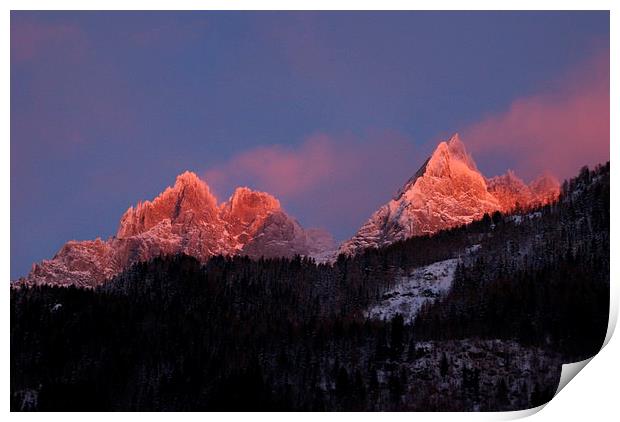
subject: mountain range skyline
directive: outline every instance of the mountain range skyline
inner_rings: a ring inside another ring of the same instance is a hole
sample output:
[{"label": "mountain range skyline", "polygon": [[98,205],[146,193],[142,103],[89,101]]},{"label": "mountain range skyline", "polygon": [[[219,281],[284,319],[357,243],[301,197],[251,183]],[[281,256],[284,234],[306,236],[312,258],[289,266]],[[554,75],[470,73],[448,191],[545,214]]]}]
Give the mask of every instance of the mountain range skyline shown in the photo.
[{"label": "mountain range skyline", "polygon": [[539,410],[566,385],[565,368],[581,367],[603,349],[613,325],[611,277],[610,10],[309,11],[185,10],[10,11],[10,411],[336,412],[491,412]]},{"label": "mountain range skyline", "polygon": [[339,254],[353,255],[367,248],[378,248],[416,236],[433,234],[439,231],[467,224],[498,211],[504,213],[518,212],[553,202],[560,196],[560,183],[546,173],[527,185],[509,169],[504,175],[488,178],[482,174],[457,133],[447,140],[440,141],[434,151],[398,191],[391,201],[377,210],[355,235],[338,245],[330,233],[320,228],[305,228],[282,208],[279,200],[269,193],[253,190],[247,187],[237,187],[228,200],[219,202],[207,182],[189,170],[177,176],[176,181],[152,200],[140,201],[123,212],[116,234],[104,240],[99,237],[92,241],[70,240],[50,259],[35,263],[27,276],[19,279],[19,285],[53,284],[92,287],[102,284],[131,266],[164,255],[186,254],[204,262],[216,255],[231,256],[240,255],[252,258],[289,258],[298,255],[314,258],[318,262],[333,263]]},{"label": "mountain range skyline", "polygon": [[52,256],[67,239],[86,239],[115,234],[118,216],[135,200],[153,198],[179,174],[190,168],[206,180],[220,199],[230,196],[238,185],[274,194],[288,212],[307,227],[325,227],[340,241],[351,236],[431,152],[438,139],[445,139],[458,130],[486,176],[500,175],[509,167],[528,182],[547,168],[560,179],[572,177],[582,165],[592,165],[609,160],[609,18],[605,12],[461,12],[369,13],[197,12],[193,13],[69,12],[40,13],[12,11],[11,15],[11,279],[26,274],[32,263]]}]

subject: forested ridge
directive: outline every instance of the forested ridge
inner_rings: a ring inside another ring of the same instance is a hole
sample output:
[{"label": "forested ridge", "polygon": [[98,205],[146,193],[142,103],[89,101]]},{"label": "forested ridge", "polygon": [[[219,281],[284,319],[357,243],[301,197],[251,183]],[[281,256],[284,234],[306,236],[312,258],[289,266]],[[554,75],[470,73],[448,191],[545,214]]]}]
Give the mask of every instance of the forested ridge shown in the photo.
[{"label": "forested ridge", "polygon": [[416,338],[464,338],[474,336],[490,338],[515,339],[522,343],[555,348],[568,361],[583,360],[597,353],[606,334],[609,308],[610,269],[609,210],[609,163],[604,167],[597,167],[593,172],[584,167],[578,177],[564,184],[559,202],[523,216],[517,215],[498,220],[495,229],[504,231],[503,236],[488,236],[473,261],[457,267],[453,287],[446,297],[423,310],[417,321]]},{"label": "forested ridge", "polygon": [[[587,358],[598,351],[606,334],[609,300],[609,163],[593,170],[583,169],[577,177],[565,183],[558,203],[509,215],[496,213],[471,224],[429,236],[408,239],[385,248],[368,250],[353,257],[340,256],[332,265],[318,264],[307,258],[255,260],[242,257],[215,257],[203,265],[189,256],[162,257],[137,265],[95,290],[49,286],[11,289],[11,410],[516,410],[538,405],[549,399],[558,385],[560,364]],[[388,321],[369,319],[365,312],[393,286],[397,277],[417,267],[452,258],[461,258],[450,292],[424,307],[412,325],[397,316]]]}]

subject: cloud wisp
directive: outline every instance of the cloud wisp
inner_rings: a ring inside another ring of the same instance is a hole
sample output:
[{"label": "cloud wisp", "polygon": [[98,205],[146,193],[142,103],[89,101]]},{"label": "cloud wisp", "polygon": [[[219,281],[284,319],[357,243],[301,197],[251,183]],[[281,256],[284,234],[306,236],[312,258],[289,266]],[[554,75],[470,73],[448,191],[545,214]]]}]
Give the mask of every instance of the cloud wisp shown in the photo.
[{"label": "cloud wisp", "polygon": [[307,138],[295,147],[279,145],[263,146],[243,151],[221,164],[204,172],[204,178],[221,198],[223,193],[229,193],[237,186],[246,186],[268,192],[279,198],[287,208],[306,225],[322,226],[327,228],[340,238],[349,235],[410,176],[423,161],[413,142],[399,134],[391,132],[374,132],[364,136],[316,134]]},{"label": "cloud wisp", "polygon": [[582,165],[592,165],[609,160],[610,136],[610,99],[609,50],[591,58],[577,68],[553,81],[545,92],[516,99],[507,110],[486,116],[463,131],[463,138],[479,163],[500,161],[504,164],[509,156],[510,165],[519,175],[530,179],[545,171],[550,171],[560,178],[572,177]]},{"label": "cloud wisp", "polygon": [[335,168],[335,145],[330,138],[325,135],[317,135],[309,138],[296,148],[287,147],[279,145],[262,146],[244,151],[233,157],[227,162],[205,172],[205,178],[218,189],[230,189],[232,183],[253,185],[280,196],[293,197],[302,194],[326,181]]}]

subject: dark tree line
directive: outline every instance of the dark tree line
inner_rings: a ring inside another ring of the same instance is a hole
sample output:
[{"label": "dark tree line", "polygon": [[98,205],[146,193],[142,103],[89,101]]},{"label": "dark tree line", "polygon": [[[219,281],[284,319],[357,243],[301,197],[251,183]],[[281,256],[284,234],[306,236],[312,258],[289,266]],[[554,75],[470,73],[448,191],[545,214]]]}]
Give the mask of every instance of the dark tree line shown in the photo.
[{"label": "dark tree line", "polygon": [[509,241],[497,236],[490,237],[472,263],[458,266],[451,291],[444,299],[426,307],[417,318],[416,337],[422,339],[468,338],[473,337],[514,339],[524,344],[541,345],[553,348],[562,354],[567,362],[582,360],[598,353],[606,334],[609,308],[610,269],[609,258],[609,165],[591,170],[583,168],[578,177],[564,184],[560,201],[537,211],[534,217],[522,219],[520,224],[507,227]]},{"label": "dark tree line", "polygon": [[[584,169],[576,179],[565,183],[559,203],[511,216],[495,213],[469,225],[363,252],[355,257],[340,256],[333,265],[318,265],[308,258],[257,260],[215,257],[203,265],[188,256],[163,257],[138,264],[94,291],[50,286],[11,290],[11,410],[489,410],[526,408],[549,400],[558,380],[543,374],[558,373],[561,362],[581,359],[598,352],[606,331],[609,300],[609,164],[591,171]],[[396,278],[414,267],[461,256],[452,290],[433,305],[426,306],[412,326],[399,315],[388,321],[367,320],[364,312],[394,285]],[[546,369],[523,376],[516,349],[532,354],[532,362],[546,362]],[[501,358],[503,369],[488,365]],[[472,245],[481,245],[475,253],[467,252]]]}]

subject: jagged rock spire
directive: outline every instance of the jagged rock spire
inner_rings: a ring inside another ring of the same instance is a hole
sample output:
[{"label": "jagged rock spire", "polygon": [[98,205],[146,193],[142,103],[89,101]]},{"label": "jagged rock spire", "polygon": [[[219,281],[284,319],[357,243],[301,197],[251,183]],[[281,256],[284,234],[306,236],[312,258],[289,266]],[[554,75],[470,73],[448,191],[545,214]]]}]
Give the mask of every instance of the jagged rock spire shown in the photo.
[{"label": "jagged rock spire", "polygon": [[409,179],[392,200],[377,210],[352,238],[341,245],[339,252],[350,254],[367,247],[380,247],[412,236],[435,233],[440,230],[468,223],[496,210],[510,211],[518,201],[522,206],[531,204],[538,198],[558,198],[552,182],[542,181],[536,185],[545,187],[539,190],[550,194],[534,195],[531,188],[525,185],[511,172],[501,178],[488,180],[481,174],[459,135],[456,133],[446,141],[441,141],[419,170]]},{"label": "jagged rock spire", "polygon": [[169,219],[173,223],[184,218],[198,218],[206,222],[213,220],[217,217],[217,200],[210,190],[209,186],[194,173],[187,171],[177,176],[174,186],[169,187],[152,201],[139,202],[135,207],[130,207],[121,218],[117,235],[118,239],[134,236],[149,230],[164,220]]},{"label": "jagged rock spire", "polygon": [[319,252],[316,243],[327,244],[325,235],[317,236],[316,231],[307,232],[282,210],[279,201],[269,194],[252,190],[246,187],[237,188],[229,200],[219,205],[207,184],[194,173],[188,171],[177,176],[176,181],[153,200],[140,202],[134,207],[130,207],[122,216],[116,236],[106,240],[84,241],[71,241],[64,245],[54,258],[34,265],[29,275],[19,282],[26,284],[70,284],[88,287],[96,286],[127,268],[134,262],[145,261],[160,255],[185,254],[193,256],[203,261],[214,255],[228,255],[241,254],[253,257],[307,255]]}]

